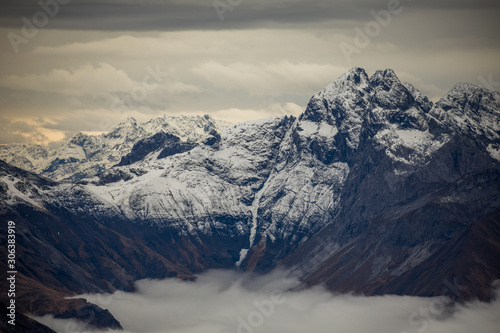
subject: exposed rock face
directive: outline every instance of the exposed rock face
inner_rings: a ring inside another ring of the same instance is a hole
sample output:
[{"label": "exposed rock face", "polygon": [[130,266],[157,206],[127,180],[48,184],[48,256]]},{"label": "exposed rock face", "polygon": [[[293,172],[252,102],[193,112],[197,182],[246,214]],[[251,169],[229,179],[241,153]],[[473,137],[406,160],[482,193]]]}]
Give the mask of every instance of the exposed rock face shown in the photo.
[{"label": "exposed rock face", "polygon": [[[492,228],[492,237],[487,241],[498,245],[497,231],[498,218],[491,217],[489,225],[479,221],[500,211],[500,163],[493,150],[499,142],[500,94],[465,84],[457,85],[433,107],[413,89],[400,83],[391,71],[377,72],[369,81],[373,98],[365,113],[356,153],[349,161],[351,169],[342,191],[339,212],[325,228],[284,261],[287,266],[295,267],[301,277],[311,284],[324,283],[334,290],[370,293],[395,293],[425,295],[439,295],[443,288],[443,283],[458,278],[458,282],[468,286],[469,290],[460,294],[461,298],[476,296],[485,299],[490,297],[488,284],[499,274],[492,264],[470,265],[470,269],[486,270],[490,273],[476,276],[464,268],[461,257],[443,256],[440,264],[448,268],[438,270],[434,258],[457,241],[456,237],[464,237],[477,228]],[[422,281],[416,277],[426,266],[433,272]]]},{"label": "exposed rock face", "polygon": [[162,131],[148,138],[138,141],[132,148],[131,152],[125,156],[123,156],[120,162],[117,166],[129,165],[142,160],[148,155],[155,152],[161,148],[161,151],[157,158],[159,159],[188,151],[194,148],[197,144],[193,142],[184,142],[180,140],[180,138],[174,135],[166,133]]},{"label": "exposed rock face", "polygon": [[[134,290],[134,280],[148,277],[157,278],[171,277],[192,278],[192,273],[180,263],[169,261],[168,246],[159,245],[163,250],[164,255],[152,250],[154,240],[150,238],[147,246],[140,236],[143,232],[137,226],[121,223],[118,232],[91,219],[86,219],[70,212],[54,201],[55,205],[44,201],[57,184],[53,182],[29,173],[0,161],[0,234],[3,280],[7,271],[7,221],[15,221],[16,248],[16,308],[19,313],[42,315],[50,313],[62,318],[76,317],[86,321],[93,326],[100,327],[121,328],[120,324],[106,311],[81,299],[68,300],[63,297],[84,293],[111,292],[117,289],[126,290]],[[7,294],[3,293],[0,297],[0,302],[8,303]],[[88,322],[89,313],[95,314]],[[125,232],[131,236],[126,238]]]},{"label": "exposed rock face", "polygon": [[[162,132],[174,136],[188,143],[178,143],[172,150],[185,151],[195,143],[203,140],[208,137],[211,131],[220,131],[232,124],[222,121],[216,120],[206,115],[193,117],[183,116],[165,116],[153,119],[145,123],[139,123],[133,118],[128,118],[107,133],[96,136],[79,133],[57,148],[42,147],[38,145],[0,145],[0,159],[13,165],[57,181],[65,180],[76,181],[93,176],[110,169],[114,165],[127,162],[125,156],[138,153],[140,146],[132,153],[133,146],[142,141],[145,146],[141,148],[148,148],[145,141]],[[135,162],[145,157],[137,155]]]},{"label": "exposed rock face", "polygon": [[[392,70],[378,71],[370,78],[362,69],[354,68],[311,98],[306,110],[298,119],[285,116],[238,124],[221,131],[206,127],[206,137],[194,143],[162,129],[135,142],[118,165],[77,183],[55,183],[2,163],[0,176],[1,218],[16,220],[22,228],[19,245],[27,263],[19,269],[22,275],[60,292],[73,294],[85,291],[109,291],[115,288],[130,290],[134,280],[147,277],[177,276],[185,279],[209,268],[237,268],[266,272],[278,267],[288,268],[307,284],[324,284],[332,290],[376,294],[440,295],[449,282],[464,286],[455,297],[462,300],[474,297],[489,299],[490,282],[500,277],[496,258],[500,252],[499,216],[500,206],[500,94],[466,84],[458,84],[435,105],[413,87],[400,81]],[[75,145],[84,147],[87,139],[82,137]],[[109,133],[109,137],[116,136],[118,146],[121,135]]]},{"label": "exposed rock face", "polygon": [[5,333],[30,333],[34,332],[45,333],[57,333],[51,329],[46,326],[41,324],[35,320],[28,317],[22,313],[18,313],[16,316],[15,325],[12,325],[7,322],[11,319],[7,316],[9,312],[7,308],[7,304],[0,303],[0,330]]}]

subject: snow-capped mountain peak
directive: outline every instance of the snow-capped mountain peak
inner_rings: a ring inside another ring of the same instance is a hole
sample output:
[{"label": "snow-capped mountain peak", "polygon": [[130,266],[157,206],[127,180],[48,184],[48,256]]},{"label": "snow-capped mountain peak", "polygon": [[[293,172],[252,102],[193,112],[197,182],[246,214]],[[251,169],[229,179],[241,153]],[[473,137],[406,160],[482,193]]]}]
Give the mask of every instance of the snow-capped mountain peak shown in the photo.
[{"label": "snow-capped mountain peak", "polygon": [[74,180],[90,177],[119,163],[124,156],[129,154],[134,144],[141,140],[162,132],[174,135],[186,141],[198,142],[209,136],[211,130],[220,131],[231,124],[214,119],[208,115],[191,117],[187,116],[171,116],[165,115],[141,124],[131,117],[122,122],[108,132],[95,136],[79,133],[65,142],[57,149],[44,148],[34,145],[30,146],[10,145],[0,147],[0,158],[14,165],[40,174],[54,180],[61,180],[65,179]]},{"label": "snow-capped mountain peak", "polygon": [[[77,182],[55,183],[0,162],[0,213],[8,220],[14,215],[27,236],[18,238],[29,250],[24,257],[46,263],[44,248],[57,248],[58,257],[68,256],[69,265],[58,266],[55,273],[52,263],[36,267],[29,274],[39,282],[51,281],[51,273],[64,278],[79,291],[87,290],[86,275],[67,268],[82,264],[100,277],[94,282],[108,290],[113,276],[121,278],[129,272],[141,272],[126,279],[128,287],[137,278],[160,278],[181,273],[199,272],[211,268],[233,268],[266,271],[279,267],[289,268],[308,285],[322,284],[333,290],[349,292],[436,295],[444,289],[442,283],[456,277],[468,285],[465,297],[477,295],[487,299],[491,282],[500,277],[498,264],[500,225],[500,143],[498,127],[500,120],[500,94],[460,83],[434,105],[414,87],[399,80],[392,70],[377,71],[370,79],[361,68],[354,68],[313,96],[300,118],[283,116],[237,124],[226,128],[208,116],[164,116],[145,123],[124,122],[109,133],[94,137],[79,134],[67,142],[56,154],[49,151],[50,165],[41,172],[56,178],[69,174],[82,176],[97,175]],[[46,153],[40,147],[20,147],[35,164]],[[76,249],[90,259],[74,261]],[[77,236],[82,238],[76,246],[74,240]]]},{"label": "snow-capped mountain peak", "polygon": [[137,126],[137,122],[135,118],[131,117],[127,117],[125,121],[124,121],[117,126],[120,127],[120,125],[125,126]]},{"label": "snow-capped mountain peak", "polygon": [[468,132],[472,131],[478,135],[483,135],[497,144],[500,139],[500,124],[498,121],[500,106],[500,93],[495,91],[491,91],[469,83],[458,83],[450,91],[437,102],[431,113],[437,119],[442,122],[448,123],[452,126],[448,130],[463,132]]}]

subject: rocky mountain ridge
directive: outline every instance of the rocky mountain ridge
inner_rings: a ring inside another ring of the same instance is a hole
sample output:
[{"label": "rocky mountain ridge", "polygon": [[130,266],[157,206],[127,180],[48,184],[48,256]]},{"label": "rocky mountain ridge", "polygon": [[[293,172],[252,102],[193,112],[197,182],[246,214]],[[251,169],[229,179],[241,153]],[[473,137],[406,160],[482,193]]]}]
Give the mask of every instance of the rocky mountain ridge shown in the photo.
[{"label": "rocky mountain ridge", "polygon": [[120,163],[122,158],[128,154],[136,143],[161,132],[175,136],[182,140],[194,143],[205,139],[209,134],[211,130],[220,131],[227,127],[230,123],[213,119],[209,115],[192,117],[186,116],[169,116],[165,115],[148,121],[144,123],[138,123],[135,119],[130,117],[106,133],[97,136],[79,133],[74,136],[56,148],[45,147],[38,145],[15,144],[11,145],[0,145],[0,159],[20,168],[36,173],[53,180],[59,181],[63,180],[74,181],[93,176],[110,168],[115,165]]},{"label": "rocky mountain ridge", "polygon": [[[68,259],[67,263],[89,272],[88,277],[75,284],[72,290],[128,288],[135,279],[147,276],[170,276],[189,277],[210,268],[232,268],[264,272],[283,267],[309,285],[322,284],[335,291],[375,294],[440,295],[443,283],[453,281],[467,287],[456,299],[489,298],[490,283],[500,277],[495,258],[500,252],[499,226],[500,198],[500,94],[468,84],[458,84],[434,105],[411,85],[400,81],[392,70],[378,71],[370,77],[361,68],[354,68],[313,96],[300,118],[284,116],[237,124],[222,131],[212,130],[195,146],[175,136],[160,133],[137,141],[117,166],[75,183],[47,183],[43,186],[28,173],[22,175],[6,165],[2,179],[2,218],[21,219],[27,228],[45,228],[28,216],[12,215],[17,211],[36,211],[38,215],[62,220],[56,229],[75,228],[74,223],[91,224],[105,231],[103,237],[119,237],[120,242],[113,242],[110,249],[88,257],[92,265],[124,278],[105,284],[105,277],[97,282],[87,264],[66,253],[72,241],[62,238],[60,254]],[[127,266],[109,251],[142,259]],[[162,262],[163,270],[156,270],[153,265],[139,266],[140,261]],[[130,254],[122,244],[135,244],[141,247]]]}]

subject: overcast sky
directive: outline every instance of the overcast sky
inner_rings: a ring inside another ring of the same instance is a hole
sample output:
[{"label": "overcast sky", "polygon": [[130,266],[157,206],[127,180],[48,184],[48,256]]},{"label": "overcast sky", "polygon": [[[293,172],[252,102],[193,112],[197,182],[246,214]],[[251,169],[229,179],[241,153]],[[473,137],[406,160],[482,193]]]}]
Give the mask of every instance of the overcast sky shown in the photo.
[{"label": "overcast sky", "polygon": [[498,89],[500,49],[500,1],[428,0],[375,1],[371,0],[95,0],[0,1],[0,143],[31,142],[44,143],[63,139],[80,131],[95,133],[105,131],[103,119],[111,119],[114,125],[131,115],[141,122],[165,114],[210,114],[214,117],[235,122],[282,114],[300,114],[313,94],[352,67],[362,67],[371,75],[378,69],[393,68],[401,80],[411,83],[435,101],[460,81]]}]

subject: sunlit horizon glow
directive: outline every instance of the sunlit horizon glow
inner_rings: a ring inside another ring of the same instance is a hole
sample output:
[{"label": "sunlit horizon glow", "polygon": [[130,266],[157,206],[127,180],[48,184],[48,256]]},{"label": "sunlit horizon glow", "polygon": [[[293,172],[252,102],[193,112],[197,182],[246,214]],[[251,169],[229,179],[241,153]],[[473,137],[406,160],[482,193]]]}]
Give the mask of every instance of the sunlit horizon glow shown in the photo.
[{"label": "sunlit horizon glow", "polygon": [[[114,125],[131,116],[142,122],[163,115],[192,115],[205,114],[234,123],[281,114],[297,115],[304,110],[311,96],[352,67],[363,67],[369,75],[380,69],[392,68],[402,81],[409,82],[432,100],[437,100],[459,82],[467,82],[495,89],[499,89],[500,71],[497,61],[500,57],[499,28],[500,3],[488,1],[400,1],[395,8],[391,1],[338,0],[288,1],[233,1],[231,9],[220,14],[210,1],[157,0],[144,2],[121,0],[101,0],[90,3],[78,0],[50,9],[52,15],[33,32],[25,27],[26,20],[33,23],[33,17],[43,18],[44,9],[35,2],[24,0],[13,2],[2,0],[0,19],[0,125],[0,144],[17,143],[48,143],[69,138],[79,132],[92,133],[103,132],[102,118],[111,119]],[[346,55],[345,45],[356,47],[356,52]],[[359,30],[369,35],[367,41],[360,37]],[[396,10],[390,17],[384,16],[393,6]]]}]

